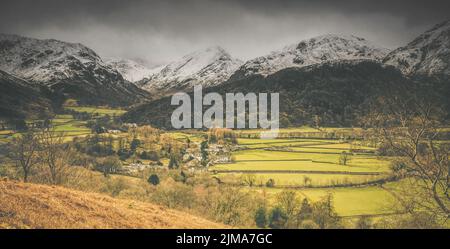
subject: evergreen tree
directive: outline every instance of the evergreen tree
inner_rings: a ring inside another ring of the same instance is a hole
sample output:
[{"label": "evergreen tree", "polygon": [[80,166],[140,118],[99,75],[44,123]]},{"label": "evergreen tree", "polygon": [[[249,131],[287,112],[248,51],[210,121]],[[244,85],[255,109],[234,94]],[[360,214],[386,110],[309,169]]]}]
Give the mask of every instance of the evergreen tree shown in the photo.
[{"label": "evergreen tree", "polygon": [[160,179],[159,178],[156,174],[152,174],[148,179],[148,183],[149,183],[155,186],[159,184],[160,183]]},{"label": "evergreen tree", "polygon": [[169,169],[177,169],[179,167],[179,163],[177,157],[173,154],[172,153],[170,157],[169,166],[168,164]]},{"label": "evergreen tree", "polygon": [[269,227],[273,229],[279,229],[284,228],[287,219],[286,215],[280,207],[274,207],[276,208],[272,209],[269,220]]},{"label": "evergreen tree", "polygon": [[267,225],[267,219],[266,208],[264,207],[259,207],[256,211],[255,218],[255,222],[257,226],[257,227],[261,228],[265,228]]},{"label": "evergreen tree", "polygon": [[180,174],[183,184],[184,183],[186,183],[188,177],[187,176],[182,170]]},{"label": "evergreen tree", "polygon": [[299,211],[298,218],[300,223],[305,220],[308,220],[312,218],[312,214],[313,210],[310,204],[306,198],[302,201],[301,207]]},{"label": "evergreen tree", "polygon": [[130,150],[134,153],[138,147],[141,143],[140,140],[135,137],[135,139],[134,137],[130,144]]},{"label": "evergreen tree", "polygon": [[208,143],[207,141],[203,141],[201,144],[201,154],[202,158],[201,163],[202,166],[206,167],[208,163],[208,150],[207,152],[208,147]]}]

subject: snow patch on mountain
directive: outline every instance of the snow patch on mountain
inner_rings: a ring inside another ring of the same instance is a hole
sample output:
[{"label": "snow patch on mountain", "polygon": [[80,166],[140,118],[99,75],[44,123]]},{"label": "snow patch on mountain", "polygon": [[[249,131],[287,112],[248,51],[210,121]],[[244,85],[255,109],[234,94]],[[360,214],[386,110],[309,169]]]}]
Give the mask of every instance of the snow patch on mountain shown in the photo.
[{"label": "snow patch on mountain", "polygon": [[302,67],[325,62],[339,60],[367,59],[374,60],[381,60],[389,52],[388,49],[378,47],[365,39],[351,35],[336,35],[328,34],[305,40],[293,45],[287,46],[281,50],[272,52],[268,55],[255,58],[246,62],[239,70],[239,76],[245,76],[255,74],[260,74],[266,76],[286,68],[293,67]]},{"label": "snow patch on mountain", "polygon": [[140,86],[148,91],[159,90],[185,89],[193,87],[195,85],[201,85],[205,87],[214,86],[227,80],[236,70],[243,63],[239,60],[231,57],[231,55],[222,48],[217,46],[215,46],[202,50],[196,51],[183,57],[179,60],[172,62],[167,65],[154,69],[155,72],[146,79],[140,82]]},{"label": "snow patch on mountain", "polygon": [[384,63],[395,66],[407,75],[419,74],[428,75],[442,74],[446,75],[450,75],[450,20],[439,24],[419,36],[407,45],[393,51],[384,59]]},{"label": "snow patch on mountain", "polygon": [[106,58],[105,60],[106,64],[120,72],[125,79],[131,82],[136,82],[141,80],[148,76],[153,74],[157,69],[147,66],[146,63],[135,60],[118,58]]}]

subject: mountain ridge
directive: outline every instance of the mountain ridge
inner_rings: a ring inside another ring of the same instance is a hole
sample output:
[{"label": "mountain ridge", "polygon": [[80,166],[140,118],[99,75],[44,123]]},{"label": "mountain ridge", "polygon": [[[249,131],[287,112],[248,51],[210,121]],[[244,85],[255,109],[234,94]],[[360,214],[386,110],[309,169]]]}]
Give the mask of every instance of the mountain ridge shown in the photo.
[{"label": "mountain ridge", "polygon": [[315,64],[318,64],[330,61],[358,59],[364,59],[381,60],[387,53],[387,49],[375,46],[375,45],[363,38],[351,35],[345,35],[327,34],[303,40],[297,43],[286,46],[283,49],[274,51],[267,55],[258,57],[247,61],[231,76],[234,79],[240,78],[254,74],[259,74],[265,76],[269,75],[286,68],[293,67],[303,67]]},{"label": "mountain ridge", "polygon": [[121,106],[136,103],[148,98],[148,93],[140,89],[131,83],[125,80],[119,72],[105,64],[100,57],[91,49],[79,43],[69,43],[52,39],[43,40],[15,35],[0,34],[0,70],[7,72],[34,84],[47,87],[57,94],[67,98],[74,98],[79,100],[83,104],[106,104],[114,106]]},{"label": "mountain ridge", "polygon": [[406,75],[410,76],[419,75],[450,75],[450,19],[436,25],[418,36],[406,45],[396,49],[386,56],[386,58],[382,61],[386,64],[395,66]]}]

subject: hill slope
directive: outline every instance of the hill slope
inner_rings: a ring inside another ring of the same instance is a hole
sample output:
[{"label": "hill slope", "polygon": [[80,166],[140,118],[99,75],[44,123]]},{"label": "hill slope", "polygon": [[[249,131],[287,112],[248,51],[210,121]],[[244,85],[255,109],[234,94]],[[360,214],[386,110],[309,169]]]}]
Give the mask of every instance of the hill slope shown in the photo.
[{"label": "hill slope", "polygon": [[0,181],[0,228],[220,228],[226,226],[181,212],[172,210],[148,203],[121,199],[115,199],[105,195],[77,191],[55,186],[51,186],[21,183],[9,181]]},{"label": "hill slope", "polygon": [[46,98],[43,95],[39,88],[21,79],[0,70],[0,118],[18,118],[22,119],[26,117],[29,118],[38,118],[39,115],[43,116],[52,112],[50,101]]}]

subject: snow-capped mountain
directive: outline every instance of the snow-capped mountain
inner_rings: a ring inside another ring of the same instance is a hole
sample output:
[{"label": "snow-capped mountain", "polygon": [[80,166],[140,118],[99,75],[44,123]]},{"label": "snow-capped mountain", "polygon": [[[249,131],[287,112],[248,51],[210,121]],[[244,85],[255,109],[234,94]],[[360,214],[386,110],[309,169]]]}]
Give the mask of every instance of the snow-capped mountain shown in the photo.
[{"label": "snow-capped mountain", "polygon": [[397,49],[388,54],[384,60],[385,63],[396,67],[402,71],[405,75],[412,75],[416,74],[421,75],[434,75],[439,74],[446,75],[450,75],[450,20],[448,20],[435,26],[431,29],[422,34],[407,45]]},{"label": "snow-capped mountain", "polygon": [[144,63],[134,60],[129,59],[113,58],[108,58],[104,60],[109,66],[117,70],[127,80],[131,82],[137,82],[154,73],[155,70]]},{"label": "snow-capped mountain", "polygon": [[325,62],[340,60],[367,59],[372,60],[381,60],[389,52],[387,49],[378,47],[365,39],[351,35],[334,35],[328,34],[308,39],[286,47],[281,50],[272,52],[268,55],[255,58],[244,63],[233,77],[241,77],[256,74],[260,74],[266,76],[274,73],[280,70],[291,67],[302,67]]},{"label": "snow-capped mountain", "polygon": [[72,43],[68,43],[52,39],[46,40],[41,40],[13,35],[5,35],[1,34],[0,39],[1,54],[0,61],[0,69],[11,73],[32,82],[52,83],[58,80],[74,77],[78,73],[80,69],[89,68],[100,70],[112,71],[101,59],[94,51],[80,44]]},{"label": "snow-capped mountain", "polygon": [[170,63],[155,70],[156,72],[147,79],[145,79],[138,84],[143,88],[149,91],[160,90],[166,91],[171,90],[187,89],[200,84],[205,87],[208,86],[213,86],[225,81],[229,78],[242,63],[240,60],[231,57],[230,54],[220,47],[216,46],[202,50],[196,51],[183,57],[179,60]]},{"label": "snow-capped mountain", "polygon": [[0,69],[32,83],[46,86],[55,91],[62,94],[67,97],[87,100],[89,102],[99,101],[99,103],[112,104],[129,104],[146,97],[146,93],[124,79],[120,73],[106,64],[94,51],[78,43],[68,43],[52,39],[46,40],[42,40],[14,35],[10,35],[0,34]]}]

